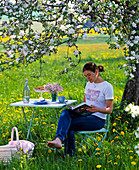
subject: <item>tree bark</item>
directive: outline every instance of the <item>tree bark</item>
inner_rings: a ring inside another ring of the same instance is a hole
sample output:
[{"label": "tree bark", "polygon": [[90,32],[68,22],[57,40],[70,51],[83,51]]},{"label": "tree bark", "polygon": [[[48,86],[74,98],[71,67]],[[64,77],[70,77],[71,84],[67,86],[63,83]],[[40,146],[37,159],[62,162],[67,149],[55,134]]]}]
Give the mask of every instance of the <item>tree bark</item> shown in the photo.
[{"label": "tree bark", "polygon": [[125,86],[125,87],[121,103],[122,106],[126,100],[127,104],[129,104],[133,102],[136,104],[134,105],[139,105],[139,63],[136,64],[135,80],[128,80]]}]

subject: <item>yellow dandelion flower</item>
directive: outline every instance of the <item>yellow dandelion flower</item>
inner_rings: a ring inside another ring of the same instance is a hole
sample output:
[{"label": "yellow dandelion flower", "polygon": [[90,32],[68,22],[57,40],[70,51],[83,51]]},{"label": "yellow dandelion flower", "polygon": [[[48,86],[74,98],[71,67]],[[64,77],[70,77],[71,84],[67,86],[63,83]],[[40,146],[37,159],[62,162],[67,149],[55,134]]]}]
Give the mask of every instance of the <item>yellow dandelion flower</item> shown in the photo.
[{"label": "yellow dandelion flower", "polygon": [[48,150],[48,153],[52,153],[52,150]]},{"label": "yellow dandelion flower", "polygon": [[115,132],[115,129],[113,129],[113,132]]},{"label": "yellow dandelion flower", "polygon": [[115,162],[114,162],[115,165],[119,163]]},{"label": "yellow dandelion flower", "polygon": [[9,135],[9,132],[6,132],[6,135]]},{"label": "yellow dandelion flower", "polygon": [[121,135],[124,135],[124,131],[121,131]]},{"label": "yellow dandelion flower", "polygon": [[133,159],[133,156],[130,156],[130,159]]},{"label": "yellow dandelion flower", "polygon": [[79,162],[83,161],[81,160],[83,159],[78,159]]},{"label": "yellow dandelion flower", "polygon": [[113,126],[116,126],[116,123],[113,123]]},{"label": "yellow dandelion flower", "polygon": [[83,150],[80,148],[77,150],[80,152]]},{"label": "yellow dandelion flower", "polygon": [[107,162],[109,162],[109,163],[113,161],[111,160]]},{"label": "yellow dandelion flower", "polygon": [[96,168],[101,168],[102,166],[101,165],[97,165]]},{"label": "yellow dandelion flower", "polygon": [[118,139],[120,137],[116,136],[115,139]]},{"label": "yellow dandelion flower", "polygon": [[112,155],[110,154],[112,153],[108,153],[108,154],[105,155],[107,156]]},{"label": "yellow dandelion flower", "polygon": [[19,154],[19,152],[16,153]]},{"label": "yellow dandelion flower", "polygon": [[128,152],[133,153],[133,151],[131,150]]},{"label": "yellow dandelion flower", "polygon": [[136,162],[132,161],[134,162],[131,162],[132,165],[136,165]]},{"label": "yellow dandelion flower", "polygon": [[46,122],[43,122],[43,125],[46,125]]},{"label": "yellow dandelion flower", "polygon": [[23,155],[24,159],[26,156],[27,155]]},{"label": "yellow dandelion flower", "polygon": [[4,138],[6,135],[3,135]]},{"label": "yellow dandelion flower", "polygon": [[102,138],[98,137],[98,141],[102,140],[100,139]]},{"label": "yellow dandelion flower", "polygon": [[96,148],[97,151],[102,150],[100,148]]},{"label": "yellow dandelion flower", "polygon": [[110,142],[113,143],[115,141],[113,140]]},{"label": "yellow dandelion flower", "polygon": [[52,127],[53,127],[56,125],[54,124],[49,125]]},{"label": "yellow dandelion flower", "polygon": [[30,131],[33,132],[35,130],[33,129]]},{"label": "yellow dandelion flower", "polygon": [[44,143],[46,140],[43,140]]},{"label": "yellow dandelion flower", "polygon": [[40,118],[35,118],[35,120],[38,120]]},{"label": "yellow dandelion flower", "polygon": [[98,152],[95,154],[100,155],[100,153]]},{"label": "yellow dandelion flower", "polygon": [[20,162],[23,163],[23,161]]},{"label": "yellow dandelion flower", "polygon": [[117,158],[120,159],[120,157],[121,156],[117,155]]}]

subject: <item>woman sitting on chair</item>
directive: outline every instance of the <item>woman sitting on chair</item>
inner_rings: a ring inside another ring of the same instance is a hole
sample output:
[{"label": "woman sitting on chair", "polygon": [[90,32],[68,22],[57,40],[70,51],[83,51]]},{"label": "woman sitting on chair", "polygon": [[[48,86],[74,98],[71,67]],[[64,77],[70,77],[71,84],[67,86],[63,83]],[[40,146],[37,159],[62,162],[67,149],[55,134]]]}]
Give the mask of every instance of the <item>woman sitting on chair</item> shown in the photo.
[{"label": "woman sitting on chair", "polygon": [[66,109],[62,111],[58,124],[55,140],[47,142],[47,146],[53,148],[61,149],[62,148],[62,144],[63,142],[67,143],[67,148],[65,152],[66,152],[71,155],[74,151],[75,153],[75,140],[74,131],[87,131],[98,130],[104,127],[105,124],[106,114],[111,114],[113,109],[113,88],[111,84],[101,78],[99,72],[104,72],[104,70],[103,66],[98,66],[94,63],[90,62],[84,65],[83,69],[83,73],[86,78],[88,81],[86,85],[85,90],[84,102],[86,102],[91,108],[87,107],[89,108],[85,109],[93,113],[92,114],[88,116],[84,117],[78,117],[74,116],[73,111],[70,109]]}]

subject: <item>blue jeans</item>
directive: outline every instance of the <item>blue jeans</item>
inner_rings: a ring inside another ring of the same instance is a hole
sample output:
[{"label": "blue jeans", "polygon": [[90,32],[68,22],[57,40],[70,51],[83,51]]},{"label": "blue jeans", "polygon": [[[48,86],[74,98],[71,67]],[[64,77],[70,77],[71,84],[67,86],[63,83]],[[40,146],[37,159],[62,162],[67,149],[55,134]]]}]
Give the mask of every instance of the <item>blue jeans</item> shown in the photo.
[{"label": "blue jeans", "polygon": [[64,109],[66,110],[63,110],[59,119],[58,126],[56,134],[56,138],[59,138],[63,143],[64,141],[65,147],[65,153],[72,155],[72,152],[75,152],[75,140],[74,131],[86,131],[97,130],[103,128],[105,123],[105,120],[100,118],[96,116],[91,115],[86,117],[74,117],[72,113],[73,111],[69,109]]}]

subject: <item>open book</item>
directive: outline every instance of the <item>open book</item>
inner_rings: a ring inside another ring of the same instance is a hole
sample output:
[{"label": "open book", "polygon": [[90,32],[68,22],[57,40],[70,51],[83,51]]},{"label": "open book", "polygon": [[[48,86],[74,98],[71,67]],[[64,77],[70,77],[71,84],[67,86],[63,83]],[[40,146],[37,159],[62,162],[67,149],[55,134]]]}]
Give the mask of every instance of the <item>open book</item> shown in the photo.
[{"label": "open book", "polygon": [[84,102],[82,103],[81,103],[77,105],[74,107],[71,106],[66,104],[66,106],[68,106],[71,110],[75,111],[72,113],[78,116],[87,116],[92,114],[92,112],[86,110],[86,108],[90,107],[91,109],[91,107]]}]

